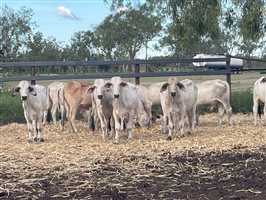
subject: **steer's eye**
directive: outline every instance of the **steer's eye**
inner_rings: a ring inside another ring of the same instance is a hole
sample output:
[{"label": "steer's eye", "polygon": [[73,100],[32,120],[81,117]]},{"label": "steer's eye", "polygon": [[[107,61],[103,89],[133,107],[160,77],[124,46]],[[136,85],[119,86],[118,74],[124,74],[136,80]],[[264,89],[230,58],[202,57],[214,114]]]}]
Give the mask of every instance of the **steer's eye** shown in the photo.
[{"label": "steer's eye", "polygon": [[106,86],[108,88],[109,88],[113,85],[111,83],[107,83]]},{"label": "steer's eye", "polygon": [[20,87],[16,87],[18,88],[14,88],[16,89],[13,91],[18,92],[20,91]]},{"label": "steer's eye", "polygon": [[29,91],[32,92],[33,90],[33,88],[32,87],[28,87]]}]

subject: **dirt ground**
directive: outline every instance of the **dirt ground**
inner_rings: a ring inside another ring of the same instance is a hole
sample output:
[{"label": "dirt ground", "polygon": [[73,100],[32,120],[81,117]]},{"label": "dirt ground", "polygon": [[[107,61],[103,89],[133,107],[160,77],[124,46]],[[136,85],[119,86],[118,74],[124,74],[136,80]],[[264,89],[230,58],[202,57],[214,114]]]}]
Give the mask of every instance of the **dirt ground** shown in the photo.
[{"label": "dirt ground", "polygon": [[43,132],[45,139],[45,143],[27,143],[26,125],[15,123],[0,127],[0,199],[144,199],[233,199],[262,200],[266,199],[266,134],[265,127],[261,125],[254,128],[251,115],[234,115],[234,126],[225,125],[217,126],[217,116],[213,114],[208,114],[201,117],[201,123],[194,135],[187,135],[180,139],[176,135],[172,141],[165,140],[165,136],[161,131],[160,121],[150,128],[145,130],[145,134],[140,128],[134,131],[133,140],[129,142],[122,135],[120,144],[116,144],[110,139],[106,142],[102,142],[100,132],[93,133],[87,130],[85,122],[79,122],[80,134],[75,134],[69,131],[69,125],[63,133],[50,125],[44,125]]}]

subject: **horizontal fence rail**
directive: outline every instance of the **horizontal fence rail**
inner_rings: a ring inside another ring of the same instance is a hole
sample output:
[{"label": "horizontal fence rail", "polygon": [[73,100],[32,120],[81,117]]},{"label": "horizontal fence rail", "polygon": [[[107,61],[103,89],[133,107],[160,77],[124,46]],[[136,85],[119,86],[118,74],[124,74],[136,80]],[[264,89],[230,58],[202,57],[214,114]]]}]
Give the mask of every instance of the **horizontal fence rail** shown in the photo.
[{"label": "horizontal fence rail", "polygon": [[203,62],[223,62],[230,61],[230,58],[204,58],[200,59],[179,59],[159,60],[134,60],[128,61],[130,60],[124,61],[45,61],[25,62],[0,62],[0,68],[19,67],[35,67],[56,66],[90,66],[111,65],[130,65],[151,64],[169,64],[182,63]]},{"label": "horizontal fence rail", "polygon": [[0,82],[8,82],[24,80],[32,81],[49,80],[54,80],[75,79],[91,79],[106,78],[110,78],[116,76],[120,76],[121,78],[125,78],[156,77],[179,76],[189,76],[210,75],[226,75],[231,73],[231,71],[229,70],[219,70],[215,71],[208,71],[188,72],[159,72],[139,73],[114,73],[98,74],[78,75],[66,75],[46,76],[38,76],[18,77],[5,77],[0,79]]}]

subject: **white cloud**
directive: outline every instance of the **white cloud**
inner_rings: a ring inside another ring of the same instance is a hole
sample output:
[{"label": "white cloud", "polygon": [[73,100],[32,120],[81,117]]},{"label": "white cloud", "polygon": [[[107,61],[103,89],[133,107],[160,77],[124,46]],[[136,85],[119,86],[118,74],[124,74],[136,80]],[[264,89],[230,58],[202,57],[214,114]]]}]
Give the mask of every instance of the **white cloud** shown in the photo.
[{"label": "white cloud", "polygon": [[71,19],[74,20],[81,20],[81,18],[77,17],[70,9],[63,6],[58,6],[57,11],[59,15],[65,18]]}]

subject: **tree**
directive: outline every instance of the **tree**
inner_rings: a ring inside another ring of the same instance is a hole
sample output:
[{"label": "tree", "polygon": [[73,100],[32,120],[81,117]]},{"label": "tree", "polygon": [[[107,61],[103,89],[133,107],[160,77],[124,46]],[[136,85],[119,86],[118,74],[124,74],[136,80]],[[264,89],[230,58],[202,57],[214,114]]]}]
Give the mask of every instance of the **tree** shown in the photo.
[{"label": "tree", "polygon": [[[102,47],[105,54],[110,58],[116,56],[123,56],[127,55],[130,60],[135,59],[136,54],[141,48],[145,47],[146,43],[151,40],[157,35],[158,35],[162,28],[161,23],[161,19],[153,14],[153,11],[147,7],[145,3],[134,8],[128,4],[126,9],[114,12],[114,13],[109,15],[97,28],[96,26],[95,34],[98,44],[98,46]],[[120,51],[120,54],[116,53]]]},{"label": "tree", "polygon": [[260,41],[264,36],[264,33],[266,29],[266,25],[264,16],[265,10],[265,4],[263,0],[252,0],[254,1],[246,0],[233,0],[233,2],[241,11],[242,15],[240,20],[239,21],[239,25],[240,31],[242,35],[242,43],[240,47],[244,54],[248,56],[250,56],[254,50],[261,46]]},{"label": "tree", "polygon": [[31,35],[28,36],[26,41],[25,44],[26,49],[22,56],[23,60],[30,61],[50,61],[61,60],[61,54],[62,48],[59,42],[53,37],[44,38],[43,34],[40,32],[36,32],[35,34]]},{"label": "tree", "polygon": [[165,32],[165,37],[161,41],[161,45],[170,47],[169,50],[173,52],[176,56],[180,56],[184,57],[193,55],[193,54],[211,49],[213,44],[220,38],[221,31],[219,25],[219,18],[221,14],[221,5],[219,0],[204,0],[200,1],[196,0],[190,0],[182,1],[168,0],[168,13],[170,17],[170,23],[167,24]]},{"label": "tree", "polygon": [[89,31],[81,31],[74,33],[74,34],[71,38],[70,44],[65,47],[64,49],[63,58],[67,60],[90,60],[95,59],[96,55],[95,50],[95,46],[94,48],[93,41],[94,37],[93,32]]},{"label": "tree", "polygon": [[32,22],[32,17],[33,13],[32,10],[24,7],[20,8],[20,10],[16,11],[6,6],[3,6],[2,10],[2,14],[0,17],[1,24],[0,27],[0,43],[4,48],[6,52],[6,59],[9,60],[15,60],[17,56],[19,51],[23,45],[27,37],[32,31],[32,30],[35,26],[35,22]]}]

